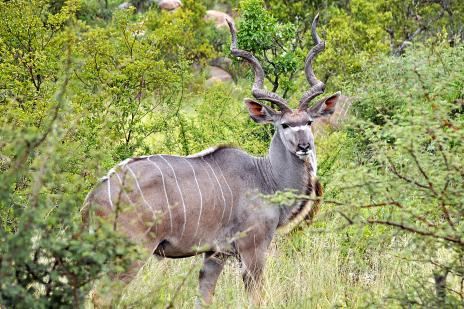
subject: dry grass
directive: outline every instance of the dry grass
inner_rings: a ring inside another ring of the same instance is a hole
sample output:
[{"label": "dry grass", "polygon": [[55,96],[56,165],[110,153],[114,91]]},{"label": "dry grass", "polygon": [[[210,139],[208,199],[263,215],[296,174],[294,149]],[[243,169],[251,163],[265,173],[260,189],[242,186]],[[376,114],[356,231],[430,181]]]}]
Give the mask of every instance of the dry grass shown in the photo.
[{"label": "dry grass", "polygon": [[[342,246],[339,235],[334,232],[317,234],[308,230],[291,237],[277,237],[271,245],[265,271],[264,300],[263,308],[331,308],[335,307],[356,308],[375,303],[381,304],[390,291],[392,286],[402,284],[401,278],[406,274],[419,270],[394,257],[389,246],[385,246],[385,250],[376,250],[369,253],[369,265],[363,268],[358,265],[346,243]],[[121,306],[127,308],[165,308],[171,301],[174,308],[192,308],[196,300],[198,272],[202,262],[201,256],[187,259],[157,261],[152,258],[124,292]],[[232,259],[228,263],[218,282],[212,308],[250,308],[241,278],[238,263]]]}]

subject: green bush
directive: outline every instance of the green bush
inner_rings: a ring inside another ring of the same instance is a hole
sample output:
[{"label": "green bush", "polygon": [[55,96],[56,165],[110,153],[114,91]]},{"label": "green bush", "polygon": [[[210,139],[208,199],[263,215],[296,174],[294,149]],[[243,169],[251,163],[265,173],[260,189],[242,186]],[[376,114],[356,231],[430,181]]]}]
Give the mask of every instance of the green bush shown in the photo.
[{"label": "green bush", "polygon": [[[458,282],[463,280],[462,262],[464,258],[463,220],[464,206],[463,186],[464,118],[463,100],[464,96],[464,69],[454,66],[463,61],[463,46],[454,48],[418,49],[407,52],[404,58],[383,59],[381,66],[370,66],[353,86],[359,99],[353,104],[356,117],[351,126],[351,139],[365,142],[354,150],[364,155],[346,164],[343,170],[336,173],[332,185],[340,189],[336,196],[341,206],[334,208],[345,220],[348,225],[356,224],[385,227],[367,237],[374,245],[380,241],[395,242],[408,236],[407,246],[399,251],[400,257],[430,265],[430,273],[422,273],[406,278],[408,284],[398,289],[391,297],[394,302],[404,305],[451,307],[462,305],[462,294],[449,292],[459,290]],[[351,231],[356,231],[357,227],[350,227]]]}]

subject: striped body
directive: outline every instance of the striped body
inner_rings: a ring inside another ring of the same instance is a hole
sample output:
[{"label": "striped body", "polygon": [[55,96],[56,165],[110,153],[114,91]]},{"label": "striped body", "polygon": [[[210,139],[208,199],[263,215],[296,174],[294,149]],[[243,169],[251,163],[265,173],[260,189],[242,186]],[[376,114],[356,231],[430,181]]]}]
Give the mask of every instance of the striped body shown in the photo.
[{"label": "striped body", "polygon": [[[97,214],[106,218],[117,213],[117,226],[134,241],[141,243],[152,253],[168,257],[184,257],[207,251],[233,252],[232,240],[236,234],[248,230],[258,223],[268,225],[271,230],[275,230],[279,222],[279,207],[264,204],[257,193],[272,193],[264,177],[260,174],[258,165],[264,163],[263,159],[250,156],[238,149],[227,147],[221,147],[196,156],[184,157],[165,155],[156,155],[126,160],[111,170],[103,180],[89,196],[87,203],[97,205]],[[226,160],[231,156],[236,157],[236,161]],[[253,208],[253,200],[258,207]]]}]

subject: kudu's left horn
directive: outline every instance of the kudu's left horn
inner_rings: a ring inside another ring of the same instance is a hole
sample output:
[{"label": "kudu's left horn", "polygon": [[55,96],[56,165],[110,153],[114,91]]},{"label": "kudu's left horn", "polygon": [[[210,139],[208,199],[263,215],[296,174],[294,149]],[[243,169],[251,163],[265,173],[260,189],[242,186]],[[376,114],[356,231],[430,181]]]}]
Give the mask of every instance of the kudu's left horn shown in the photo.
[{"label": "kudu's left horn", "polygon": [[281,111],[288,111],[291,109],[287,104],[286,100],[281,97],[277,94],[264,89],[264,71],[260,63],[256,57],[251,53],[247,51],[241,50],[237,48],[237,39],[236,30],[234,24],[231,20],[227,19],[232,38],[231,48],[231,52],[234,56],[243,58],[250,63],[254,70],[255,76],[255,80],[252,89],[252,93],[255,98],[259,100],[263,100],[271,102],[275,104],[279,107]]}]

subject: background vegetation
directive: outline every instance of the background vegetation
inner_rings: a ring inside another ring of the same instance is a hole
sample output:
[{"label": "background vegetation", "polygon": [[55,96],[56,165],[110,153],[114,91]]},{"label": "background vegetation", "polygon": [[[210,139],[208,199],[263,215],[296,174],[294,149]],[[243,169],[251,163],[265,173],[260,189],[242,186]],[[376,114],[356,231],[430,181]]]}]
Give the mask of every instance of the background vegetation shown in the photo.
[{"label": "background vegetation", "polygon": [[[97,279],[102,289],[112,290],[107,274],[124,269],[138,252],[105,222],[93,233],[81,229],[79,210],[88,191],[109,168],[127,157],[153,153],[191,154],[218,143],[232,143],[255,155],[265,155],[274,129],[253,124],[243,106],[242,98],[250,95],[251,72],[235,59],[230,69],[236,82],[206,84],[207,64],[214,58],[228,56],[228,33],[203,19],[207,9],[222,9],[235,17],[239,31],[239,46],[253,51],[265,66],[268,87],[295,102],[308,87],[302,73],[304,58],[312,43],[308,29],[315,12],[321,12],[320,30],[327,43],[326,51],[316,60],[316,74],[327,83],[327,92],[339,90],[352,101],[349,118],[342,127],[321,129],[317,136],[320,177],[325,187],[324,206],[315,223],[286,236],[278,236],[272,245],[266,270],[265,308],[395,307],[464,307],[464,200],[463,191],[464,33],[464,6],[459,0],[427,1],[378,0],[324,1],[223,0],[183,1],[183,7],[173,12],[160,11],[155,1],[132,1],[137,8],[119,9],[121,1],[111,0],[13,0],[0,3],[0,308],[30,308],[89,307],[88,292]],[[122,295],[120,307],[145,308],[173,306],[191,308],[196,296],[197,272],[201,264],[199,258],[148,263]],[[220,279],[213,307],[249,307],[236,264],[231,262]]]}]

